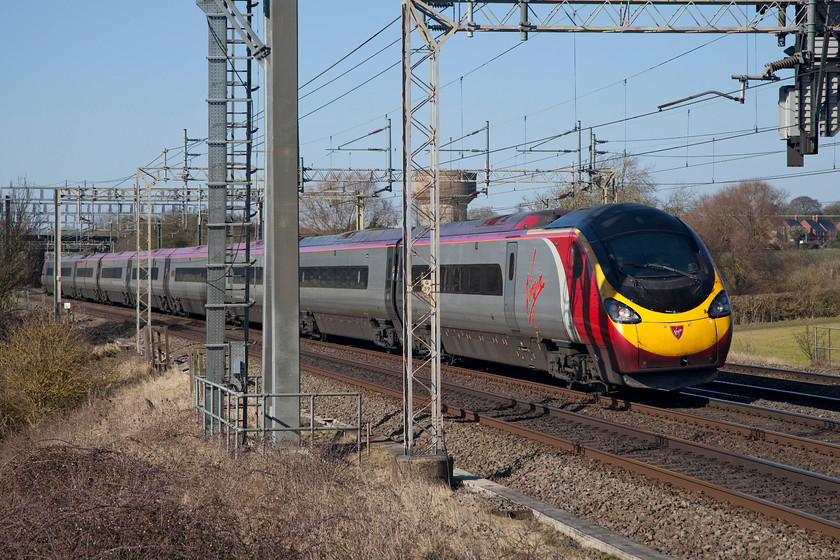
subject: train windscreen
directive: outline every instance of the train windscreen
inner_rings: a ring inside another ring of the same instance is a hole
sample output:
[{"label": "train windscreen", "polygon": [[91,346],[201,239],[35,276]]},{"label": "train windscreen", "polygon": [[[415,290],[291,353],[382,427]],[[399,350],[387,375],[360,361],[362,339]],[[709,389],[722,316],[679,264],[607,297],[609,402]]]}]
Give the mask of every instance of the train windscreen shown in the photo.
[{"label": "train windscreen", "polygon": [[610,239],[605,245],[618,272],[630,277],[658,277],[678,275],[691,277],[697,275],[703,266],[696,248],[690,237],[669,232],[634,232],[629,234]]}]

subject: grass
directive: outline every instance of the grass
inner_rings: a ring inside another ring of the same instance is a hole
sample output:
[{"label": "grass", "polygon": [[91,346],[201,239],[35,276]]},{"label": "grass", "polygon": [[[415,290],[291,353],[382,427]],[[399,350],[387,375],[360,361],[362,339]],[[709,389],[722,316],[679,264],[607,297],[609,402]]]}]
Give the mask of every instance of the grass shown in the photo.
[{"label": "grass", "polygon": [[[728,360],[733,362],[744,361],[760,362],[775,365],[793,367],[811,366],[811,361],[796,339],[805,335],[813,339],[814,326],[824,326],[840,328],[840,317],[834,318],[806,319],[769,323],[762,323],[735,325],[733,329],[733,340]],[[836,340],[832,339],[832,346],[840,347],[840,332]]]}]

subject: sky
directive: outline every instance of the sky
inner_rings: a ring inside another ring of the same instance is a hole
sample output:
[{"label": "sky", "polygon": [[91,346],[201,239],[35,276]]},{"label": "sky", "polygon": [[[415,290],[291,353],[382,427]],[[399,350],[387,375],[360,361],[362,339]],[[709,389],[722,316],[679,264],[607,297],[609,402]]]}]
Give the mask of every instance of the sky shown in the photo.
[{"label": "sky", "polygon": [[[484,148],[484,133],[455,140],[490,123],[491,165],[494,169],[568,169],[578,155],[559,151],[579,148],[576,132],[541,145],[533,152],[538,141],[582,125],[582,147],[588,151],[590,127],[601,143],[601,166],[628,152],[648,171],[663,200],[674,190],[688,185],[694,195],[711,194],[740,180],[761,179],[793,196],[811,196],[826,205],[839,200],[836,138],[820,138],[820,154],[806,157],[804,168],[786,168],[785,144],[778,135],[778,87],[791,82],[752,83],[743,105],[720,97],[662,112],[657,106],[709,90],[732,92],[739,86],[733,74],[761,74],[765,64],[785,57],[773,35],[582,34],[532,33],[528,41],[520,41],[518,33],[479,33],[471,38],[456,33],[441,48],[440,83],[441,139],[462,152],[442,152],[443,168],[482,168],[483,158],[465,150]],[[44,0],[36,6],[18,1],[3,7],[8,24],[0,36],[0,70],[5,78],[0,94],[0,182],[52,186],[85,182],[103,186],[132,185],[137,167],[159,164],[164,147],[180,163],[184,129],[192,139],[207,136],[207,19],[193,1],[147,0],[142,3]],[[395,165],[399,165],[401,109],[399,0],[371,0],[363,4],[334,0],[300,0],[299,9],[300,144],[305,165],[318,168],[386,168],[384,152],[330,150],[382,127],[391,118]],[[540,193],[546,185],[496,184],[472,206],[488,206],[498,212],[512,211],[522,199]],[[388,140],[382,132],[356,141],[347,147],[385,148]],[[198,167],[206,164],[203,154],[192,161]]]}]

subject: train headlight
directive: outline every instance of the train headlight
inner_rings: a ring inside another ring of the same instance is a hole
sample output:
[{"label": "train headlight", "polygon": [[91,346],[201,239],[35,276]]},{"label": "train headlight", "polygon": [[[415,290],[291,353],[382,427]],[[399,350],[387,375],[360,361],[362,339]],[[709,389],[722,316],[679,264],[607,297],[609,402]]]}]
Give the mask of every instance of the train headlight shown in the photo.
[{"label": "train headlight", "polygon": [[636,324],[641,322],[641,318],[636,311],[627,305],[620,302],[612,298],[604,299],[604,305],[609,316],[615,323]]},{"label": "train headlight", "polygon": [[708,311],[709,318],[718,318],[731,315],[731,308],[726,290],[722,290],[714,299]]}]

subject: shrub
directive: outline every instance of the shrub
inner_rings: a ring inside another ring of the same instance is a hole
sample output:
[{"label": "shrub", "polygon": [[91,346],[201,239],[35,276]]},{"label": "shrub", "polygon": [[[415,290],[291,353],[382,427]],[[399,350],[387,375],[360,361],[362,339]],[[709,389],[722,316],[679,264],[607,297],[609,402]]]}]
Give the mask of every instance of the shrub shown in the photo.
[{"label": "shrub", "polygon": [[95,388],[105,382],[106,373],[87,366],[93,355],[90,346],[84,339],[75,325],[68,321],[54,321],[45,316],[39,316],[26,319],[0,343],[0,427],[14,427],[24,424],[32,424],[44,415],[61,411],[80,402]]},{"label": "shrub", "polygon": [[814,336],[814,328],[812,324],[807,323],[798,331],[793,333],[793,337],[799,347],[809,360],[810,364],[814,365],[818,363],[816,352]]}]

